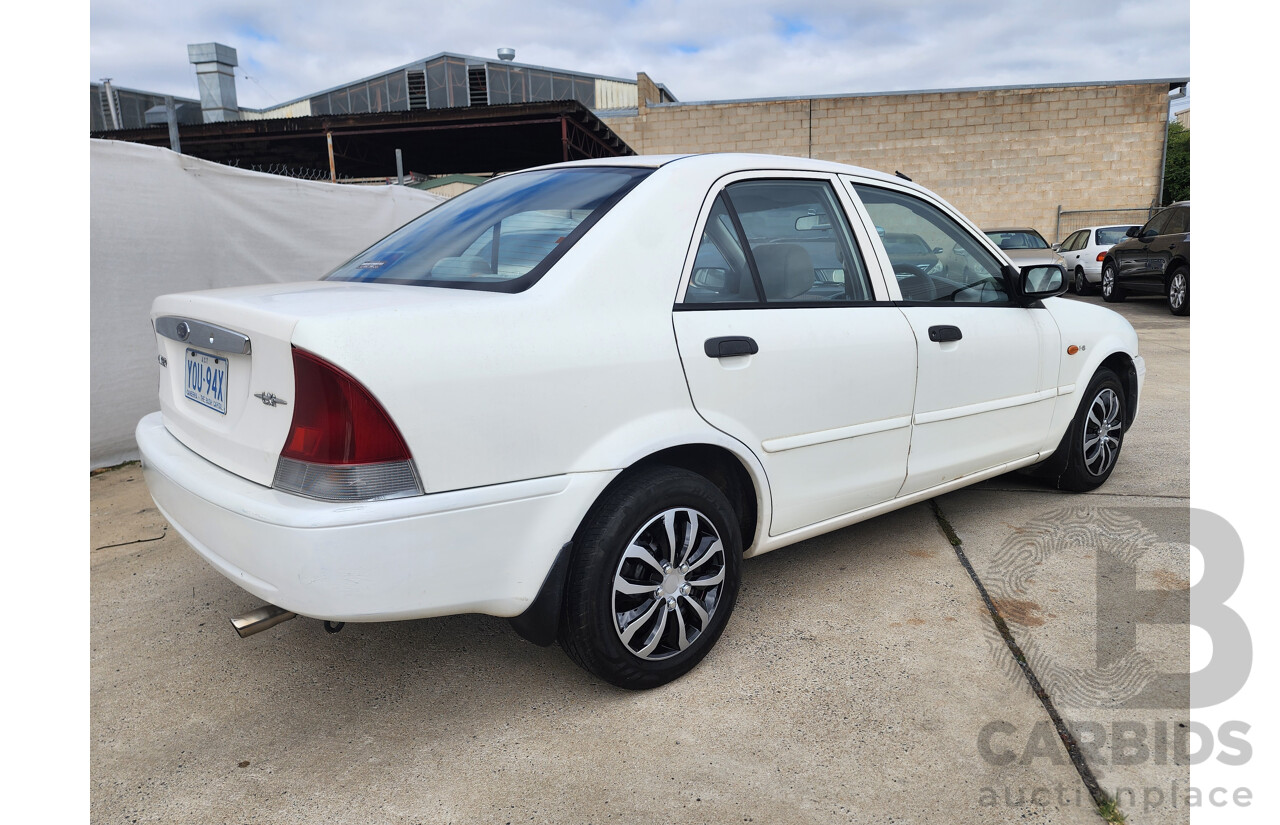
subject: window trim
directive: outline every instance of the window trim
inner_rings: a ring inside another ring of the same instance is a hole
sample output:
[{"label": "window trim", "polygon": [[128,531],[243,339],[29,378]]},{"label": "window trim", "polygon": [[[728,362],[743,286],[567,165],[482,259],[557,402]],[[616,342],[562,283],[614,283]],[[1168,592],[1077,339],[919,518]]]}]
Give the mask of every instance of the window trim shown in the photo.
[{"label": "window trim", "polygon": [[[892,306],[893,298],[885,282],[882,267],[859,216],[856,212],[857,204],[853,201],[835,173],[761,168],[754,170],[739,170],[722,176],[713,182],[706,195],[694,227],[681,276],[673,300],[673,311],[741,310],[746,309],[824,309]],[[861,259],[873,300],[768,301],[760,280],[753,253],[727,189],[732,184],[747,181],[753,182],[770,180],[809,181],[828,184],[838,208],[842,210],[857,254]],[[685,302],[702,236],[717,197],[722,193],[739,239],[746,242],[744,250],[760,300],[756,302]]]},{"label": "window trim", "polygon": [[768,297],[764,289],[753,251],[750,244],[750,240],[741,222],[736,208],[727,190],[729,186],[725,185],[716,198],[723,198],[726,211],[730,218],[755,288],[757,297],[756,304],[768,305]]},{"label": "window trim", "polygon": [[[905,186],[895,182],[851,174],[841,174],[839,177],[856,205],[858,217],[866,227],[875,227],[874,222],[857,192],[855,186],[880,189],[915,198],[932,206],[951,219],[974,240],[1002,263],[1001,276],[1008,300],[1001,302],[950,303],[913,301],[904,300],[896,278],[884,279],[892,284],[891,289],[897,295],[891,299],[893,304],[900,307],[971,308],[983,307],[994,308],[1025,308],[1018,298],[1018,292],[1010,281],[1006,267],[1017,268],[984,232],[947,203],[917,188]],[[883,272],[892,272],[892,263],[877,233],[871,231],[869,235]]]}]

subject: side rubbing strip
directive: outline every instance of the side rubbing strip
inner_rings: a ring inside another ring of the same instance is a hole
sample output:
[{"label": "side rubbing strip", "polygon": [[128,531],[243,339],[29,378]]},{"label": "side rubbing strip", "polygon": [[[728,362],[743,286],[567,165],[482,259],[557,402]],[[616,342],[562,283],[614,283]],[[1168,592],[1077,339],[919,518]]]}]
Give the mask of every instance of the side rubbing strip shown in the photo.
[{"label": "side rubbing strip", "polygon": [[766,452],[773,453],[808,446],[904,428],[912,424],[910,415],[844,427],[798,435],[770,439],[763,442],[762,447]]},{"label": "side rubbing strip", "polygon": [[990,401],[961,407],[957,407],[922,413],[918,413],[913,417],[916,424],[924,424],[947,420],[1030,404],[1056,397],[1059,389],[1053,388],[1034,393]]}]

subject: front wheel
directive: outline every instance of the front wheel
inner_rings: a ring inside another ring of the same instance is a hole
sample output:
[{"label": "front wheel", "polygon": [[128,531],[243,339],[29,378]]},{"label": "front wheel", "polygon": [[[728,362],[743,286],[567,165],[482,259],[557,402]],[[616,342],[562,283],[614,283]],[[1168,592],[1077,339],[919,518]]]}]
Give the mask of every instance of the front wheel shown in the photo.
[{"label": "front wheel", "polygon": [[1073,421],[1052,460],[1057,459],[1056,486],[1060,489],[1083,492],[1095,489],[1108,479],[1115,467],[1122,447],[1127,416],[1126,398],[1119,377],[1108,368],[1101,368],[1095,374],[1086,391]]},{"label": "front wheel", "polygon": [[630,689],[653,688],[671,681],[692,669],[710,651],[727,623],[736,601],[740,578],[742,543],[736,515],[722,492],[705,477],[672,467],[652,467],[637,472],[608,491],[589,513],[575,537],[558,639],[567,653],[578,665],[617,686]]},{"label": "front wheel", "polygon": [[1178,316],[1185,316],[1189,314],[1190,308],[1189,269],[1184,266],[1179,266],[1172,271],[1169,278],[1167,292],[1168,305],[1172,314]]},{"label": "front wheel", "polygon": [[1104,265],[1101,278],[1101,294],[1105,301],[1114,303],[1123,301],[1126,297],[1124,292],[1117,282],[1117,269],[1113,262],[1108,261]]}]

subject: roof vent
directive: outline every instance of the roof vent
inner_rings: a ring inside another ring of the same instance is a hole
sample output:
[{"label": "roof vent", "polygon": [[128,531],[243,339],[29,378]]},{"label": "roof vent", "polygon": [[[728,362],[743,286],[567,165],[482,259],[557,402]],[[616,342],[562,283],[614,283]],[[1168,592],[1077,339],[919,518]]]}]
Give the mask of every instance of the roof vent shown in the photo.
[{"label": "roof vent", "polygon": [[499,48],[497,51],[497,55],[501,61],[514,61],[515,57],[515,50],[511,48]]}]

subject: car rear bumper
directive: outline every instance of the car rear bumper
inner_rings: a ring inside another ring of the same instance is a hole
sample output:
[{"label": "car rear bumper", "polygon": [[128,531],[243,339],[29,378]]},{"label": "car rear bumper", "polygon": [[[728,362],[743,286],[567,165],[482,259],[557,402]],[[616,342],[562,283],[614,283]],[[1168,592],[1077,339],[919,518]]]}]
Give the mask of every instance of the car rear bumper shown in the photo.
[{"label": "car rear bumper", "polygon": [[569,541],[584,513],[617,472],[578,473],[381,502],[337,503],[315,501],[265,487],[223,470],[185,447],[165,429],[160,412],[141,419],[136,430],[146,483],[161,513],[200,555],[231,581],[263,600],[304,616],[339,621],[382,621],[475,612],[504,617],[520,615],[534,600],[561,547]]}]

